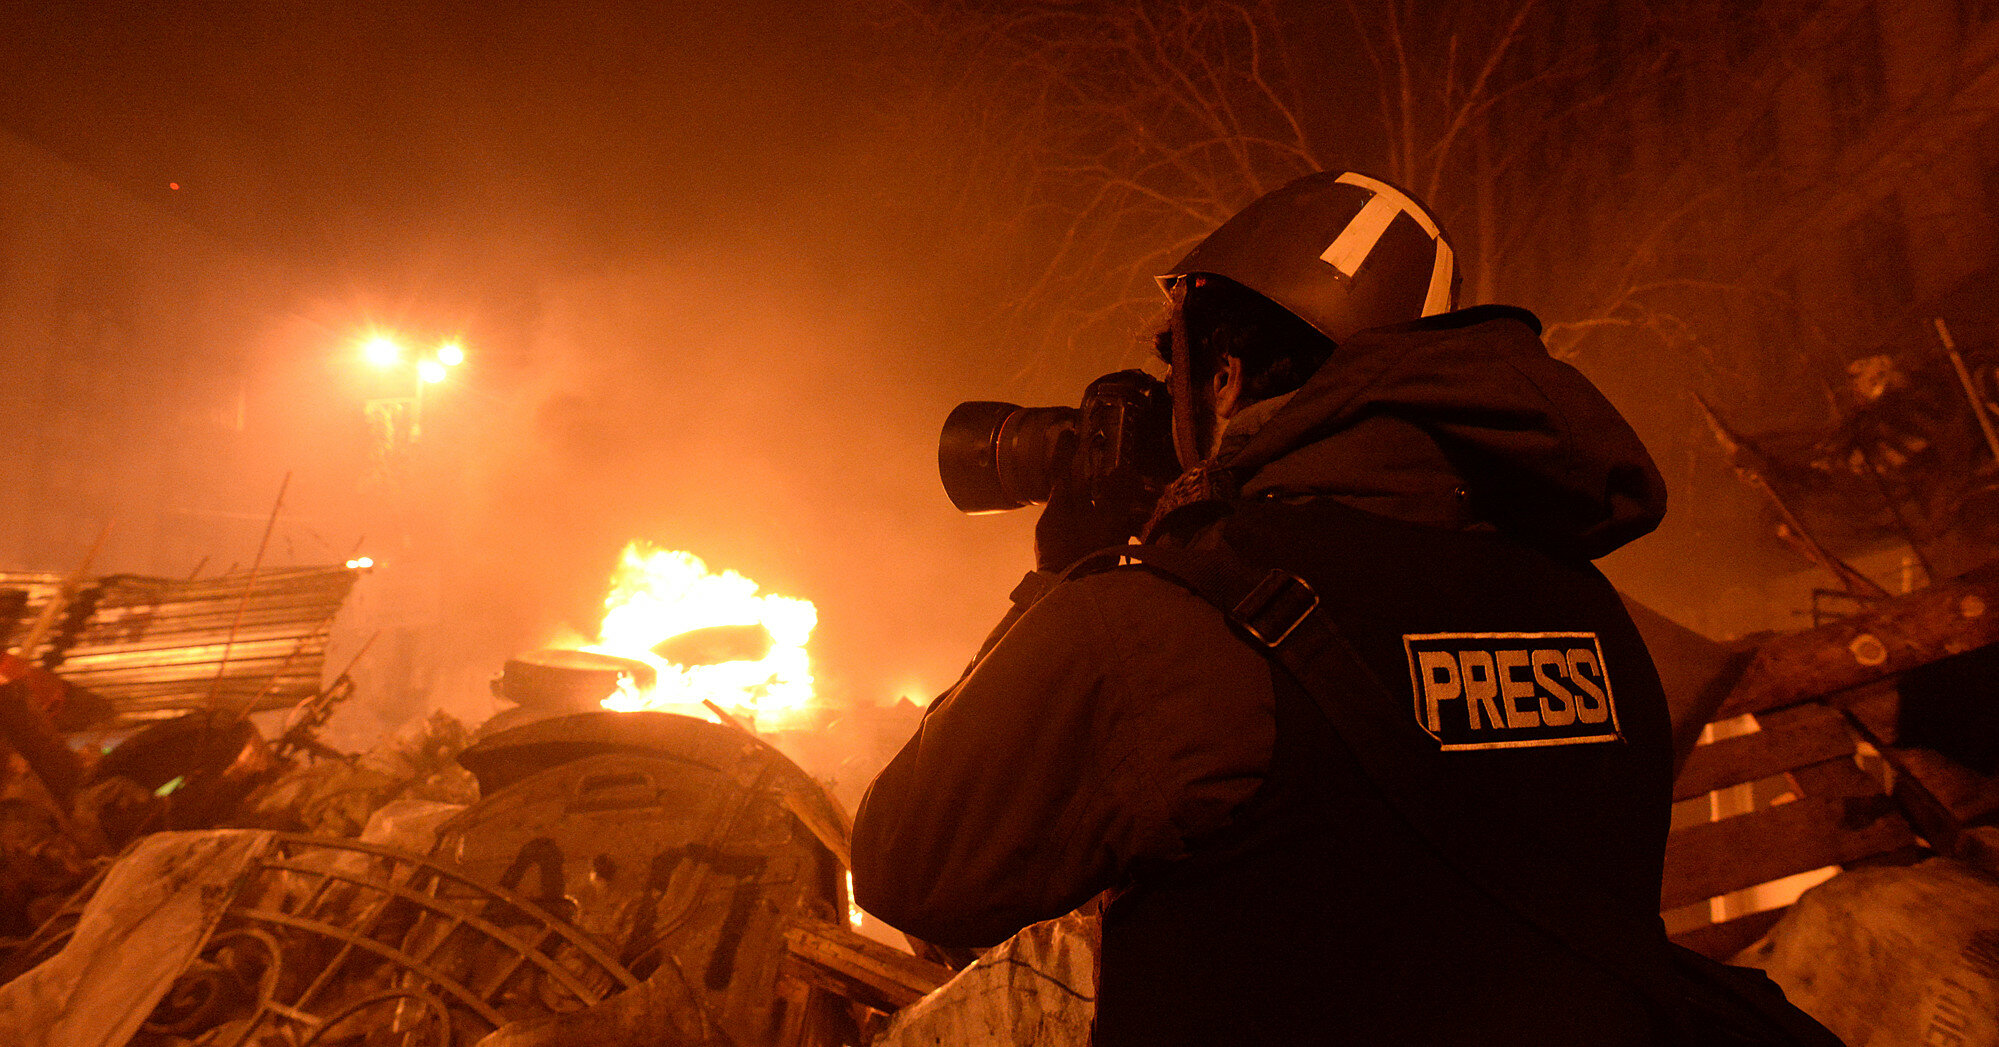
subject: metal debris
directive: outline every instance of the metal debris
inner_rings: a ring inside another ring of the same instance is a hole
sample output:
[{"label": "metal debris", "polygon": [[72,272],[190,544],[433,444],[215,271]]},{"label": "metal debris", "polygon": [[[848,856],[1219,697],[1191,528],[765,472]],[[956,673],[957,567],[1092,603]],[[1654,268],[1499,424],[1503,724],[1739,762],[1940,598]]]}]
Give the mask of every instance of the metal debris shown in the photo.
[{"label": "metal debris", "polygon": [[[639,983],[598,941],[516,894],[425,858],[359,842],[238,830],[153,836],[141,856],[179,845],[210,848],[219,839],[255,849],[246,873],[204,878],[191,858],[153,862],[157,875],[146,879],[115,871],[81,904],[53,919],[25,949],[28,956],[52,958],[14,984],[49,981],[42,971],[100,963],[92,957],[66,958],[65,947],[118,949],[120,934],[77,941],[106,911],[131,906],[113,887],[165,895],[163,908],[175,904],[175,883],[192,884],[203,906],[226,898],[222,911],[198,934],[199,948],[166,986],[155,976],[153,994],[138,1031],[157,1042],[266,1047],[394,1042],[403,1047],[461,1047],[516,1019],[577,1011]],[[150,948],[183,948],[193,928],[176,926],[147,938]],[[123,1040],[109,1035],[93,1043],[116,1047]],[[125,912],[125,919],[144,926],[139,913]],[[57,1000],[59,1014],[71,1010],[66,997]],[[383,1030],[403,1035],[380,1040]],[[18,997],[33,990],[9,987]]]},{"label": "metal debris", "polygon": [[[83,794],[98,801],[97,819],[110,822],[129,804],[137,843],[28,937],[0,956],[0,1031],[43,1028],[107,992],[119,1002],[88,1022],[66,1018],[64,1047],[362,1047],[647,1047],[659,1043],[815,1047],[867,1043],[886,1015],[944,983],[950,971],[848,930],[846,815],[823,789],[775,749],[741,728],[665,713],[597,712],[549,719],[489,736],[463,752],[464,729],[439,721],[362,759],[319,759],[279,774],[247,799],[212,768],[245,766],[242,753],[271,753],[245,721],[205,731],[206,713],[153,726]],[[175,769],[174,753],[199,757],[211,785],[180,809],[185,817],[299,823],[352,832],[363,818],[377,838],[429,849],[428,855],[368,841],[260,830],[156,832],[175,809],[146,785]],[[472,792],[437,766],[454,755],[478,774],[485,796]]]},{"label": "metal debris", "polygon": [[[304,567],[190,580],[179,580],[126,575],[104,577],[80,587],[48,639],[22,655],[58,671],[65,681],[107,699],[115,709],[114,725],[129,726],[205,707],[260,711],[290,707],[318,693],[328,628],[359,573],[344,567]],[[22,631],[59,592],[66,578],[57,574],[0,572],[0,593],[14,591],[13,616],[0,623],[0,644]]]},{"label": "metal debris", "polygon": [[[854,1018],[825,990],[800,976],[786,943],[786,929],[802,921],[843,924],[846,914],[843,819],[823,819],[839,825],[837,851],[797,811],[832,806],[829,798],[789,760],[753,736],[730,727],[667,713],[600,711],[538,722],[493,736],[461,755],[487,792],[484,798],[440,828],[436,853],[476,878],[520,892],[606,943],[633,972],[658,984],[642,999],[611,1004],[613,1011],[554,1026],[533,1043],[650,1044],[653,1036],[605,1042],[608,1028],[678,1028],[695,1034],[697,1042],[821,1043],[855,1027]],[[626,1009],[641,1005],[670,1011],[641,1021]]]}]

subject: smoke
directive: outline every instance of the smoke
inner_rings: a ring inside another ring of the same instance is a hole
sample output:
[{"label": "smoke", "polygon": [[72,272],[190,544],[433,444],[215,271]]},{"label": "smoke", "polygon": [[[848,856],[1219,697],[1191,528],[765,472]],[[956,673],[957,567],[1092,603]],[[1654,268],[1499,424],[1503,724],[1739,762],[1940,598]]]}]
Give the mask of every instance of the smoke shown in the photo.
[{"label": "smoke", "polygon": [[[922,168],[932,147],[877,108],[866,24],[847,13],[752,5],[530,4],[492,12],[373,1],[359,4],[194,5],[110,22],[58,4],[10,16],[0,125],[50,162],[49,192],[76,211],[73,235],[105,240],[121,268],[166,274],[117,307],[145,316],[203,315],[199,341],[147,330],[140,364],[92,380],[181,398],[163,413],[230,417],[210,455],[170,433],[125,427],[101,464],[108,477],[154,472],[179,506],[198,503],[219,523],[172,542],[125,542],[99,568],[170,574],[216,570],[248,565],[282,477],[292,477],[267,562],[329,562],[366,552],[379,564],[358,586],[328,661],[337,666],[369,645],[358,671],[370,726],[389,726],[439,705],[475,719],[493,708],[484,683],[506,657],[570,632],[591,634],[618,550],[635,538],[690,552],[820,608],[813,648],[822,691],[843,702],[884,702],[948,686],[1028,564],[1028,517],[965,519],[950,508],[934,476],[935,429],[963,398],[1073,399],[1081,383],[1021,381],[1016,353],[962,319],[1000,289],[978,286],[980,263],[937,227]],[[402,333],[415,349],[462,337],[469,361],[423,394],[419,436],[399,442],[367,405],[413,396],[409,376],[367,371],[354,349],[373,330]],[[16,542],[17,567],[64,568],[79,551],[66,531],[44,543]],[[171,226],[205,245],[200,257],[149,241],[144,231]],[[72,349],[49,339],[13,351],[38,356]],[[118,350],[101,338],[82,349],[105,358]],[[203,382],[163,383],[193,367]]]},{"label": "smoke", "polygon": [[622,265],[546,288],[521,385],[464,421],[468,453],[453,476],[456,532],[442,554],[459,579],[447,588],[466,601],[445,616],[492,630],[500,647],[563,623],[591,633],[615,555],[632,538],[695,552],[717,569],[735,569],[773,592],[813,600],[822,620],[813,645],[825,690],[856,701],[891,701],[906,678],[946,685],[1024,561],[1019,526],[960,517],[947,506],[934,476],[934,431],[952,395],[909,359],[917,350],[904,326],[811,272],[772,272],[771,255],[716,244]]},{"label": "smoke", "polygon": [[[103,18],[85,5],[23,4],[0,24],[0,124],[10,161],[0,168],[0,347],[26,391],[8,401],[18,431],[5,476],[41,501],[1,537],[11,568],[72,568],[107,515],[122,522],[98,569],[177,575],[249,564],[281,479],[292,476],[269,562],[337,562],[362,551],[380,564],[357,588],[330,663],[369,647],[359,671],[370,716],[384,727],[439,705],[474,719],[493,709],[484,681],[511,655],[568,634],[591,635],[618,551],[634,538],[689,552],[820,609],[813,647],[823,694],[857,704],[926,696],[952,681],[1027,565],[1031,513],[968,519],[951,510],[934,476],[936,427],[959,400],[1073,403],[1087,377],[1134,362],[1130,338],[1101,329],[1054,354],[991,319],[1016,295],[1023,243],[1059,234],[1060,220],[993,207],[966,185],[964,144],[912,115],[908,62],[858,5],[527,3],[496,10],[367,0],[340,3],[188,4]],[[367,405],[414,396],[411,377],[366,370],[354,350],[371,330],[402,332],[416,349],[460,337],[469,361],[423,395],[419,437],[399,443]],[[1673,573],[1641,550],[1628,566],[1659,578]]]}]

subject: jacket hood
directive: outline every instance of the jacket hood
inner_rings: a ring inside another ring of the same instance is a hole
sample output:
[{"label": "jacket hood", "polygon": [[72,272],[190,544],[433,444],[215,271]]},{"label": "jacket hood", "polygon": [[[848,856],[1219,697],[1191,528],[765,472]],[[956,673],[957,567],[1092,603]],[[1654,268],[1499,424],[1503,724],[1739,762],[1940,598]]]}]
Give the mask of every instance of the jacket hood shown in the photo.
[{"label": "jacket hood", "polygon": [[1526,310],[1503,306],[1480,306],[1406,324],[1360,332],[1347,340],[1307,383],[1249,431],[1225,442],[1217,463],[1242,480],[1245,493],[1279,489],[1341,495],[1359,462],[1405,466],[1441,451],[1443,460],[1425,481],[1463,499],[1473,516],[1533,544],[1595,559],[1655,529],[1664,514],[1667,492],[1656,466],[1634,431],[1596,387],[1574,367],[1551,358],[1539,336],[1540,322]]}]

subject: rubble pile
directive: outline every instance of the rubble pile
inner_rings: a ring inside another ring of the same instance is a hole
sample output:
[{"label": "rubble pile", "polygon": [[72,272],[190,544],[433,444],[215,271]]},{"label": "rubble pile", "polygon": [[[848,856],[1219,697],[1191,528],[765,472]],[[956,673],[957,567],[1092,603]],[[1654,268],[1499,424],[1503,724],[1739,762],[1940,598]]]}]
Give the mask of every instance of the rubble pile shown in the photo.
[{"label": "rubble pile", "polygon": [[[344,676],[296,701],[270,738],[246,712],[269,688],[243,684],[222,701],[191,691],[169,703],[79,690],[46,650],[0,664],[0,930],[0,1042],[33,1047],[638,1047],[659,1044],[803,1047],[1087,1043],[1093,1006],[1097,919],[1087,911],[1034,927],[981,957],[902,951],[856,933],[848,891],[848,817],[827,789],[760,736],[727,717],[601,707],[638,672],[619,658],[543,651],[508,662],[495,691],[519,706],[474,730],[440,713],[362,755],[336,752],[316,732],[353,687]],[[1937,853],[1991,845],[1999,818],[1999,787],[1976,758],[1990,750],[1990,679],[1954,668],[1999,646],[1999,564],[1795,633],[1725,652],[1654,643],[1674,692],[1676,734],[1691,739],[1704,723],[1755,720],[1692,751],[1677,791],[1689,804],[1731,789],[1763,796],[1731,817],[1675,829],[1665,891],[1704,913],[1677,936],[1712,955],[1741,954],[1787,984],[1838,969],[1844,982],[1817,986],[1828,1008],[1880,973],[1861,956],[1829,969],[1812,960],[1833,940],[1904,936],[1903,924],[1867,911],[1921,892],[1908,877],[1988,878],[1973,865],[1910,865]],[[1982,1005],[1990,919],[1940,947],[1935,983],[1893,982],[1916,1034]],[[1867,867],[1832,879],[1785,913],[1790,898],[1722,916],[1721,894],[1827,863]],[[136,727],[108,750],[72,747],[81,721]],[[144,645],[152,635],[128,612],[126,641]],[[1957,757],[1922,746],[1948,739]],[[289,673],[288,655],[262,671]]]},{"label": "rubble pile", "polygon": [[[657,1043],[663,1030],[685,1044],[861,1044],[888,1014],[943,982],[949,970],[857,935],[848,924],[846,814],[817,781],[741,725],[661,712],[608,712],[591,700],[535,704],[474,731],[441,713],[362,755],[337,752],[317,732],[353,688],[344,673],[321,690],[324,630],[352,582],[352,570],[303,570],[194,583],[24,575],[0,579],[0,623],[15,650],[0,666],[0,1043],[70,1047],[394,1044],[404,1047]],[[564,663],[545,670],[554,683],[605,683]],[[75,742],[84,730],[126,734],[102,750]],[[268,738],[252,710],[291,709]]]},{"label": "rubble pile", "polygon": [[[363,757],[284,760],[243,720],[224,732],[202,713],[147,728],[104,757],[80,797],[115,798],[97,818],[133,842],[113,861],[46,845],[70,838],[52,815],[35,824],[47,852],[65,855],[57,890],[35,896],[37,930],[10,943],[0,976],[0,1042],[81,1047],[394,1043],[411,1047],[653,1044],[663,1029],[689,1044],[861,1044],[890,1013],[943,982],[949,970],[861,937],[848,928],[846,817],[822,787],[770,746],[740,728],[667,713],[598,711],[557,716],[475,738],[443,714]],[[191,759],[201,766],[163,796],[146,785]],[[115,982],[118,1007],[80,1008]]]},{"label": "rubble pile", "polygon": [[[445,1045],[467,1043],[516,1018],[587,1006],[637,981],[587,936],[517,898],[433,861],[357,842],[249,829],[156,833],[122,857],[74,910],[59,914],[19,951],[36,966],[0,990],[0,1025],[12,1042],[147,1047],[202,1043],[278,1044],[386,1042]],[[102,994],[115,985],[119,1006],[108,1010],[78,1006],[77,994]]]},{"label": "rubble pile", "polygon": [[464,806],[478,800],[478,781],[456,759],[471,742],[472,732],[453,716],[440,712],[358,757],[296,761],[243,800],[237,819],[242,824],[327,836],[356,837],[384,810],[412,800]]}]

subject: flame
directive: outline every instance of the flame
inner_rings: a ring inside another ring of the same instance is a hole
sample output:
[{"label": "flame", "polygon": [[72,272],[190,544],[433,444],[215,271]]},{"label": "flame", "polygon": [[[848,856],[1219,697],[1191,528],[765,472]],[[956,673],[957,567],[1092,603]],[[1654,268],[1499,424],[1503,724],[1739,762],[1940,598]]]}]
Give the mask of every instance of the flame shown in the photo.
[{"label": "flame", "polygon": [[[657,684],[648,690],[626,685],[601,704],[615,710],[659,709],[705,715],[704,700],[751,722],[781,720],[802,713],[814,696],[806,643],[817,623],[817,611],[810,601],[775,595],[759,595],[759,584],[732,570],[714,573],[697,556],[634,541],[625,548],[613,577],[597,642],[582,649],[646,661],[658,671]],[[717,626],[760,626],[770,635],[770,649],[761,659],[682,665],[657,656],[652,649],[674,636]]]}]

